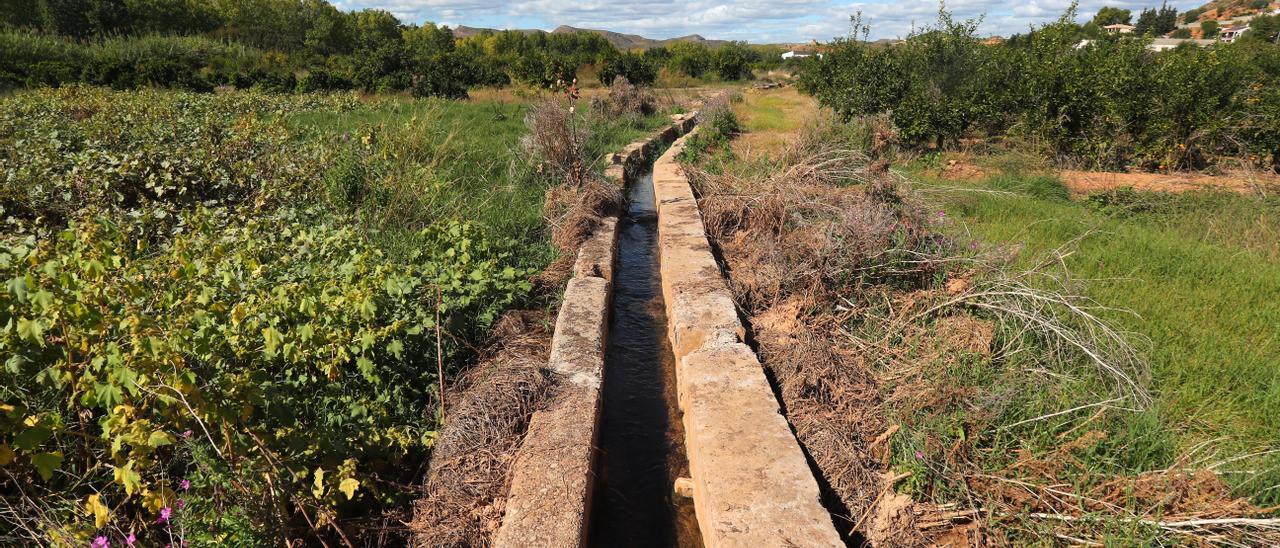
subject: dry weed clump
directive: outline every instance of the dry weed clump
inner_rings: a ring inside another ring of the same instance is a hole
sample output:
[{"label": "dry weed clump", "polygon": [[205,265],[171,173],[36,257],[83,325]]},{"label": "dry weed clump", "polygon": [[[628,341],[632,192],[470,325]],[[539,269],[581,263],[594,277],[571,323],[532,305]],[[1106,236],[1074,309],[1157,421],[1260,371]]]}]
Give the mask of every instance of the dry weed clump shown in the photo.
[{"label": "dry weed clump", "polygon": [[615,77],[609,88],[608,94],[603,97],[594,97],[592,103],[592,109],[595,114],[613,118],[626,117],[639,117],[653,115],[658,109],[658,100],[649,88],[632,84],[625,76],[620,75]]},{"label": "dry weed clump", "polygon": [[[1088,300],[1065,269],[1063,248],[1032,268],[1012,269],[1009,253],[966,250],[942,234],[946,215],[929,207],[908,181],[843,143],[838,128],[820,125],[800,139],[763,173],[746,168],[717,173],[687,168],[699,194],[709,237],[722,254],[737,299],[750,321],[759,352],[774,381],[796,434],[822,475],[829,507],[845,530],[878,545],[976,545],[1017,543],[1019,538],[1053,535],[1071,542],[1097,542],[1127,525],[1175,542],[1253,543],[1280,540],[1276,523],[1246,501],[1234,498],[1213,472],[1190,464],[1138,475],[1093,471],[1077,457],[1099,443],[1105,411],[1149,404],[1146,367],[1124,334],[1104,322],[1106,308]],[[1083,409],[1086,420],[1057,432],[1057,450],[1000,454],[989,445],[999,433]],[[1007,410],[1026,403],[1025,395],[1083,388],[1098,403],[1010,423]],[[954,371],[972,370],[975,363],[985,370],[983,382],[961,381]],[[940,435],[929,421],[959,420]],[[1085,426],[1096,419],[1097,434]]]},{"label": "dry weed clump", "polygon": [[594,175],[590,175],[579,185],[566,184],[553,187],[546,193],[544,204],[544,217],[551,234],[552,243],[559,251],[557,260],[544,270],[537,280],[542,286],[557,287],[568,279],[572,271],[577,249],[594,231],[604,217],[618,214],[621,210],[624,200],[621,189]]},{"label": "dry weed clump", "polygon": [[409,526],[416,546],[488,546],[502,519],[506,494],[509,489],[509,471],[532,415],[546,401],[554,388],[545,371],[551,338],[550,317],[546,311],[517,311],[505,315],[494,329],[492,346],[484,352],[485,357],[463,377],[451,391],[448,400],[458,402],[446,411],[448,418],[435,443],[423,497],[416,503],[414,517]]},{"label": "dry weed clump", "polygon": [[556,181],[564,181],[570,184],[581,184],[589,174],[589,165],[585,159],[587,142],[590,136],[590,129],[578,120],[574,104],[577,99],[576,89],[571,87],[564,97],[552,96],[535,102],[530,105],[525,117],[525,123],[530,132],[522,138],[523,149],[537,162],[537,169]]}]

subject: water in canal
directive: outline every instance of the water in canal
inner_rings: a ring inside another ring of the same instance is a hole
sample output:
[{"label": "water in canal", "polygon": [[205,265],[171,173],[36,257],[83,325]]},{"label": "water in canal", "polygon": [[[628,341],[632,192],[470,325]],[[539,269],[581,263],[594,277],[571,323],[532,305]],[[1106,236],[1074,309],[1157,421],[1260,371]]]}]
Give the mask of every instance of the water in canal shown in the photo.
[{"label": "water in canal", "polygon": [[673,481],[689,474],[683,444],[684,436],[676,401],[674,360],[666,333],[667,328],[658,267],[657,230],[651,174],[632,179],[628,188],[628,212],[618,225],[618,248],[604,374],[599,466],[591,518],[590,545],[602,547],[659,546],[701,546],[691,501],[673,495]]}]

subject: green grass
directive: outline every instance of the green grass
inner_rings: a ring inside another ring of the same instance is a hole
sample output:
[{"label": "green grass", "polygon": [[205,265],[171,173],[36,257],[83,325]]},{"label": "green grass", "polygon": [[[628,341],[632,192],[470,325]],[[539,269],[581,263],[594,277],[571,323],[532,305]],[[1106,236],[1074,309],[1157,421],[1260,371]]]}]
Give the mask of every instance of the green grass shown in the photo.
[{"label": "green grass", "polygon": [[[543,199],[548,186],[557,182],[539,176],[522,148],[521,139],[528,131],[524,123],[525,105],[494,102],[465,102],[442,100],[404,100],[384,99],[371,107],[347,112],[311,112],[288,116],[285,120],[307,138],[334,140],[338,145],[335,162],[324,183],[330,201],[358,212],[367,224],[378,227],[385,246],[392,252],[411,252],[417,244],[416,232],[442,219],[459,218],[478,222],[499,237],[515,242],[531,267],[542,268],[556,257],[543,225]],[[592,132],[587,144],[587,158],[598,159],[668,122],[664,113],[631,122],[623,120],[593,120],[583,116],[583,127]],[[578,111],[588,110],[584,101]]]},{"label": "green grass", "polygon": [[[1150,411],[1127,421],[1140,430],[1164,429],[1173,435],[1173,454],[1157,450],[1135,459],[1127,455],[1131,465],[1154,470],[1174,464],[1168,460],[1188,451],[1194,444],[1209,440],[1222,458],[1273,448],[1280,435],[1280,242],[1280,200],[1223,194],[1162,195],[1122,192],[1085,201],[1071,201],[1061,183],[1049,177],[1003,176],[972,184],[975,188],[1003,190],[1011,194],[947,192],[943,201],[957,228],[990,245],[1025,245],[1020,255],[1025,262],[1087,233],[1066,264],[1077,277],[1088,278],[1087,294],[1104,305],[1130,310],[1135,314],[1113,313],[1108,319],[1150,341],[1140,345],[1150,359],[1155,406]],[[1280,458],[1268,457],[1239,468],[1268,469],[1267,474],[1227,474],[1226,480],[1264,505],[1280,502],[1280,490],[1267,489],[1276,483]]]}]

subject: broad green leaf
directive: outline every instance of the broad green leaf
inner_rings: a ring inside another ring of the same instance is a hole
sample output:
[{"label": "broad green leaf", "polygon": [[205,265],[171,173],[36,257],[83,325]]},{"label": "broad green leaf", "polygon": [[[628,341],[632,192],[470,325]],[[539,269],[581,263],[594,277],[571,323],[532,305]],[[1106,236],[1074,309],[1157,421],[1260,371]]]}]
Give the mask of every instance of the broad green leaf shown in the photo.
[{"label": "broad green leaf", "polygon": [[359,370],[364,376],[368,376],[372,374],[374,369],[374,363],[366,357],[361,357],[357,359],[357,366]]},{"label": "broad green leaf", "polygon": [[34,343],[43,343],[43,329],[38,320],[30,320],[23,318],[19,318],[17,322],[17,330],[19,337]]},{"label": "broad green leaf", "polygon": [[158,430],[151,433],[147,441],[147,445],[153,448],[157,448],[166,445],[172,444],[174,440],[171,435],[163,431]]},{"label": "broad green leaf", "polygon": [[265,354],[269,357],[275,356],[278,349],[283,341],[283,337],[281,333],[273,327],[270,327],[263,330],[262,332],[264,339],[264,348]]},{"label": "broad green leaf", "polygon": [[61,452],[44,452],[35,454],[31,458],[32,463],[43,480],[48,481],[52,478],[53,472],[57,470],[61,465],[63,461],[63,456]]},{"label": "broad green leaf", "polygon": [[15,448],[21,451],[31,451],[39,447],[45,442],[52,437],[52,430],[44,425],[37,424],[26,429],[20,434],[15,437],[13,443]]},{"label": "broad green leaf", "polygon": [[27,286],[25,276],[19,276],[9,280],[6,284],[9,293],[14,296],[19,303],[25,303],[27,299]]},{"label": "broad green leaf", "polygon": [[127,495],[131,496],[141,488],[141,477],[137,472],[133,470],[134,462],[130,461],[124,466],[115,467],[114,474],[114,481],[124,487]]},{"label": "broad green leaf", "polygon": [[98,404],[104,408],[109,409],[117,405],[123,401],[123,394],[120,388],[114,384],[104,383],[95,383],[94,391]]}]

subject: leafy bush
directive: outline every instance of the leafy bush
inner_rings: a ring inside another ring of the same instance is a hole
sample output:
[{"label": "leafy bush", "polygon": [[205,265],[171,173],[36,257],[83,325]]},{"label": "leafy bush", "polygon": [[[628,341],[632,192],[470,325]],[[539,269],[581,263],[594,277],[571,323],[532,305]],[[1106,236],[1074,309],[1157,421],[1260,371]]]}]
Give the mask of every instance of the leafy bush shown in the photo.
[{"label": "leafy bush", "polygon": [[343,208],[331,208],[316,180],[360,190],[373,184],[362,158],[333,157],[328,137],[291,130],[278,115],[312,112],[334,115],[356,108],[352,96],[274,96],[254,92],[211,95],[158,91],[120,92],[74,86],[15,95],[0,100],[0,170],[9,182],[0,189],[0,345],[0,467],[0,542],[8,544],[86,544],[97,535],[118,543],[131,533],[147,544],[189,541],[205,544],[261,545],[301,536],[343,536],[342,528],[373,522],[411,495],[397,486],[413,480],[434,436],[440,368],[452,374],[499,313],[530,292],[528,251],[481,225],[435,217],[414,227],[409,252],[389,251],[382,232]]},{"label": "leafy bush", "polygon": [[670,47],[670,57],[667,66],[690,77],[698,78],[710,69],[712,61],[711,53],[704,44],[690,42],[678,42]]},{"label": "leafy bush", "polygon": [[253,201],[263,206],[281,200],[317,175],[321,168],[318,150],[294,145],[283,125],[252,113],[322,108],[342,110],[355,106],[351,97],[318,97],[274,98],[259,94],[220,95],[197,101],[195,96],[156,91],[131,94],[78,87],[21,94],[6,100],[0,110],[0,170],[7,174],[7,183],[0,190],[0,214],[8,232],[23,234],[59,227],[84,209],[114,209],[139,212],[159,209],[169,216],[198,205],[231,205]]},{"label": "leafy bush", "polygon": [[[163,247],[145,245],[149,225],[167,219],[152,212],[129,220],[103,216],[77,221],[50,240],[12,239],[0,251],[0,319],[6,393],[0,437],[11,468],[5,500],[28,516],[54,515],[53,539],[83,543],[91,534],[111,528],[166,542],[179,519],[193,536],[225,528],[224,506],[246,507],[253,526],[236,533],[275,536],[298,526],[303,515],[358,517],[403,494],[380,489],[377,480],[404,477],[431,444],[436,352],[435,327],[464,336],[485,328],[503,308],[528,289],[527,272],[510,267],[508,253],[486,242],[476,227],[455,223],[428,230],[421,253],[405,263],[389,261],[343,218],[312,211],[287,209],[261,218],[240,211],[200,209],[180,216],[180,231]],[[78,502],[110,508],[99,518],[57,507]],[[36,498],[36,509],[10,497],[16,482]],[[458,352],[458,344],[446,339],[443,360]],[[179,477],[195,484],[191,491],[178,492]],[[168,522],[155,525],[166,509],[177,512]]]},{"label": "leafy bush", "polygon": [[754,52],[748,48],[746,44],[741,42],[731,42],[716,49],[712,55],[712,66],[721,79],[733,81],[752,78],[751,65],[756,56]]}]

